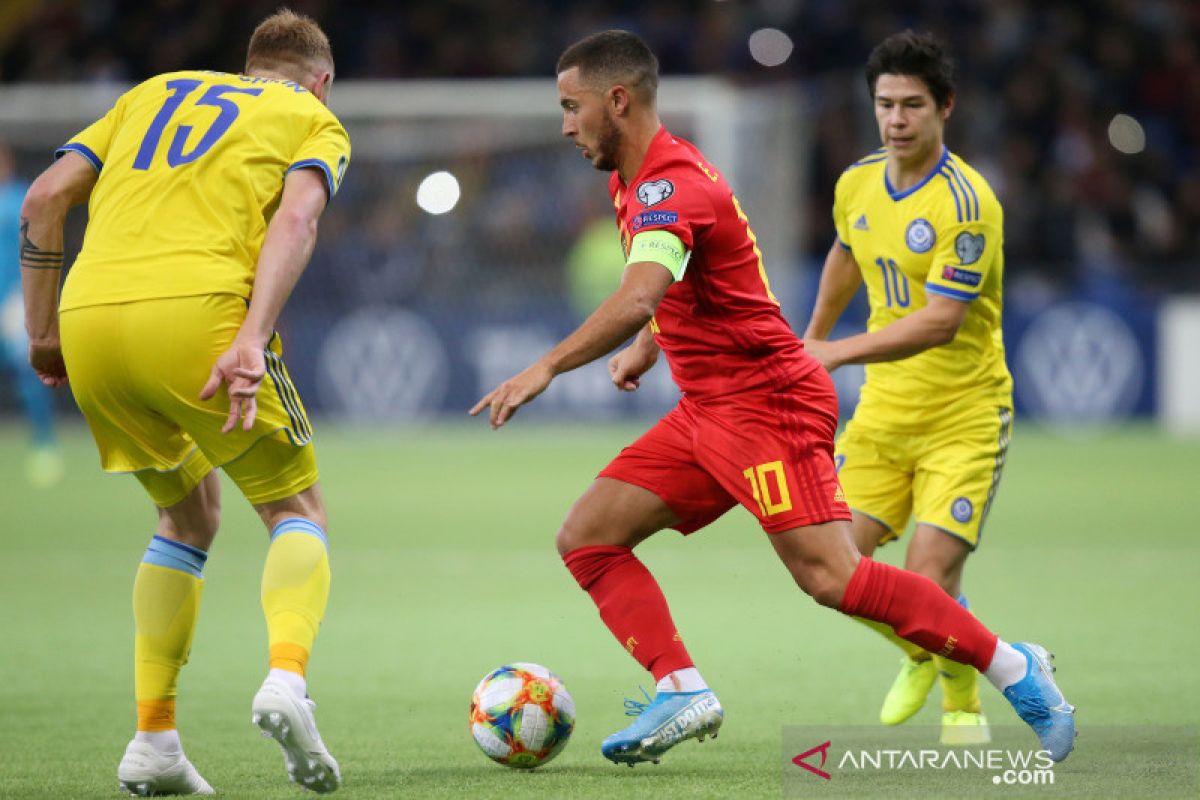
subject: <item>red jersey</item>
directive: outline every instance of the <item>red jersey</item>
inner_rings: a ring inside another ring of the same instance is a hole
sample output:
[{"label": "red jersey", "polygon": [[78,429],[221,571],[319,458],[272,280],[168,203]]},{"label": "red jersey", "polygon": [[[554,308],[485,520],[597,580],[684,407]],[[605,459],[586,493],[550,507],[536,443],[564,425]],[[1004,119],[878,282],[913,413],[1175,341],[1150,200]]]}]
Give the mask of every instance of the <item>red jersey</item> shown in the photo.
[{"label": "red jersey", "polygon": [[696,147],[660,128],[649,146],[638,175],[626,186],[615,171],[608,182],[624,249],[628,256],[633,237],[646,230],[666,230],[678,237],[691,255],[682,277],[668,289],[650,323],[657,342],[666,357],[675,381],[683,393],[697,399],[753,390],[777,390],[790,386],[821,366],[808,354],[783,316],[768,283],[761,255],[747,218],[727,183]]}]

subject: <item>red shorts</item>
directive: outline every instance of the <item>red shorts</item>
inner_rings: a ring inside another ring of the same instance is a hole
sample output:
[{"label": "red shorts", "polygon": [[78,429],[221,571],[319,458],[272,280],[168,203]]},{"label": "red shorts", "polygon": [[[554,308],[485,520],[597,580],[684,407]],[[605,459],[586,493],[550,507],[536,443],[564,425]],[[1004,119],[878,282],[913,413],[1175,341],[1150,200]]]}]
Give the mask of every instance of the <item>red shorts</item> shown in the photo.
[{"label": "red shorts", "polygon": [[598,475],[646,488],[662,499],[681,520],[675,529],[686,535],[709,524],[739,503],[756,516],[768,534],[835,520],[852,519],[834,468],[833,447],[838,411],[836,395],[829,375],[821,369],[785,391],[747,393],[719,398],[695,400],[685,397],[651,429],[624,450]]}]

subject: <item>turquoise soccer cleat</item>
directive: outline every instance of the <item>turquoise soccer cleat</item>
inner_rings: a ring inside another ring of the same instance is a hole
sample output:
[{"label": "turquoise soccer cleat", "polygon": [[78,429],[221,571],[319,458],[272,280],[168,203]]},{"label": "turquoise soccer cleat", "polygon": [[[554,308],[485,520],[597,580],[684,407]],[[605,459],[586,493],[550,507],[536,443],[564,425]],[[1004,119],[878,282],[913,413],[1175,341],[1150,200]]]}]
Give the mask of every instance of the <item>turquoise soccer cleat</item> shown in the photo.
[{"label": "turquoise soccer cleat", "polygon": [[1073,748],[1076,734],[1074,718],[1074,707],[1067,703],[1063,695],[1056,685],[1052,674],[1051,655],[1039,645],[1028,643],[1014,643],[1012,647],[1026,656],[1028,667],[1025,677],[1003,690],[1004,695],[1012,705],[1022,720],[1031,726],[1038,737],[1042,747],[1056,763],[1066,758]]},{"label": "turquoise soccer cleat", "polygon": [[[630,767],[639,762],[659,763],[661,755],[675,745],[689,738],[695,738],[702,742],[707,734],[715,738],[723,720],[723,709],[711,689],[690,692],[659,692],[652,702],[646,703],[629,699],[625,701],[627,715],[636,716],[637,720],[624,729],[607,737],[601,745],[602,755],[615,763],[627,763]],[[648,701],[650,696],[643,691]]]}]

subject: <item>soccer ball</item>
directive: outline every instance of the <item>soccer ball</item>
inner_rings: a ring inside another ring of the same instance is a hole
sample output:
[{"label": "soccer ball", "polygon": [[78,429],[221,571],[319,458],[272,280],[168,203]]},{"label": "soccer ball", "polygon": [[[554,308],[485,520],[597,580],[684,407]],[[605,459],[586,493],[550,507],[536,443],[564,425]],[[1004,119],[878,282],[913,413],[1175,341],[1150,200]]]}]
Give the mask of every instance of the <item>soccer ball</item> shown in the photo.
[{"label": "soccer ball", "polygon": [[516,769],[532,769],[553,759],[565,746],[574,728],[575,716],[574,702],[559,678],[543,666],[525,662],[515,662],[500,667],[487,674],[475,688],[471,702],[469,722],[474,741],[488,757],[500,764]]}]

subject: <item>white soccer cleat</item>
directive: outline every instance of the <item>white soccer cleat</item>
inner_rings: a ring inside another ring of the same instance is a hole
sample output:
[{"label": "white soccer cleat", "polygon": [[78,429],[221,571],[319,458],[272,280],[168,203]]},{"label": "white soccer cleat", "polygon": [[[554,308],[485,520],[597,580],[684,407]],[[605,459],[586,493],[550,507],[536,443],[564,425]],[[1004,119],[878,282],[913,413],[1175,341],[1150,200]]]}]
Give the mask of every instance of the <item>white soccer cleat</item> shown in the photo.
[{"label": "white soccer cleat", "polygon": [[325,747],[317,730],[314,714],[315,702],[308,698],[300,698],[281,680],[268,675],[252,701],[252,722],[261,730],[263,735],[277,741],[281,746],[289,778],[300,787],[320,793],[334,792],[341,784],[340,770],[337,762]]},{"label": "white soccer cleat", "polygon": [[161,752],[147,742],[134,740],[129,743],[118,768],[118,778],[121,789],[129,794],[139,796],[178,795],[214,795],[215,791],[196,770],[181,750],[174,752]]}]

